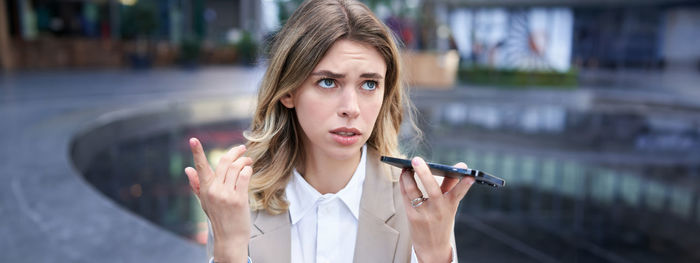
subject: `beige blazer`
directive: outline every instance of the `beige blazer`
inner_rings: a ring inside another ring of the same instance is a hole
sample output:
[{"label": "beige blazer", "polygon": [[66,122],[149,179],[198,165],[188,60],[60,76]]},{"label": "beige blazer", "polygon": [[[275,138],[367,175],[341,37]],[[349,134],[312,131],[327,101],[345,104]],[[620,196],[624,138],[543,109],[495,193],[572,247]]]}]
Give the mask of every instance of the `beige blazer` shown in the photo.
[{"label": "beige blazer", "polygon": [[[410,262],[412,245],[410,237],[409,226],[402,201],[402,197],[398,180],[401,170],[380,162],[380,157],[376,151],[367,147],[366,173],[360,205],[357,239],[354,251],[354,262],[388,262],[403,263]],[[253,263],[282,262],[291,262],[291,224],[289,212],[276,215],[271,215],[262,209],[251,213],[251,237],[249,243],[249,255]],[[213,238],[210,233],[208,246],[210,254],[213,247]],[[451,241],[454,249],[455,245],[453,236]],[[453,262],[457,262],[455,254]],[[342,234],[343,230],[337,229]]]}]

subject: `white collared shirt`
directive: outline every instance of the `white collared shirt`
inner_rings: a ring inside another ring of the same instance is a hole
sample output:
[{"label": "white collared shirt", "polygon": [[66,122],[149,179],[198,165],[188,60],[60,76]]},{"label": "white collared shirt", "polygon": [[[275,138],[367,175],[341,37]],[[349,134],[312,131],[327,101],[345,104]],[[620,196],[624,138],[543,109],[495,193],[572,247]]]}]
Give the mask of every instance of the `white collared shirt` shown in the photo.
[{"label": "white collared shirt", "polygon": [[[289,212],[291,223],[291,263],[353,262],[356,239],[357,235],[360,205],[366,173],[366,146],[364,144],[360,161],[352,177],[345,187],[335,194],[321,194],[314,188],[294,169],[293,175],[285,189],[286,198],[289,202]],[[213,238],[211,224],[209,223],[210,234],[208,248],[213,249]],[[417,263],[417,257],[412,247],[411,263]],[[453,247],[453,263],[456,258],[456,248]],[[209,258],[212,263],[214,258]],[[274,250],[269,253],[276,253]]]},{"label": "white collared shirt", "polygon": [[[284,189],[289,205],[289,212],[291,223],[291,263],[302,263],[353,262],[358,225],[360,203],[363,189],[363,185],[366,175],[366,144],[362,149],[362,155],[359,163],[351,179],[344,188],[335,194],[321,194],[302,177],[295,168],[293,172],[293,177]],[[417,257],[412,247],[411,263],[417,263]],[[453,246],[453,263],[456,258],[456,250]]]},{"label": "white collared shirt", "polygon": [[362,155],[359,163],[352,177],[345,187],[334,194],[321,194],[306,181],[295,169],[292,178],[286,187],[285,192],[289,204],[289,211],[291,222],[291,255],[292,263],[352,262],[353,258],[358,226],[359,210],[365,176],[366,158],[366,144],[362,149]]}]

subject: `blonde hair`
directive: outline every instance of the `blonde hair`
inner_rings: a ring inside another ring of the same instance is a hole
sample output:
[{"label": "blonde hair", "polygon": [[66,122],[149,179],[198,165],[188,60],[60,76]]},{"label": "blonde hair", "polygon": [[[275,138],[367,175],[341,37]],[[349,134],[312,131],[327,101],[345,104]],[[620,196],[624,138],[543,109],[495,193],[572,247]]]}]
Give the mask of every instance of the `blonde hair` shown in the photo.
[{"label": "blonde hair", "polygon": [[254,160],[253,167],[254,174],[251,179],[249,190],[251,209],[256,210],[264,209],[273,214],[285,213],[289,206],[284,197],[284,190],[293,170],[304,158],[300,127],[293,109],[288,109],[281,104],[280,99],[300,86],[323,57],[328,49],[339,39],[346,39],[368,44],[376,48],[384,59],[387,67],[384,98],[374,129],[366,144],[383,155],[399,156],[398,134],[404,115],[403,106],[410,105],[404,90],[400,75],[400,54],[395,40],[390,30],[362,3],[352,0],[309,0],[302,3],[274,38],[270,51],[269,65],[262,81],[252,122],[251,129],[244,134],[247,140],[247,155]]}]

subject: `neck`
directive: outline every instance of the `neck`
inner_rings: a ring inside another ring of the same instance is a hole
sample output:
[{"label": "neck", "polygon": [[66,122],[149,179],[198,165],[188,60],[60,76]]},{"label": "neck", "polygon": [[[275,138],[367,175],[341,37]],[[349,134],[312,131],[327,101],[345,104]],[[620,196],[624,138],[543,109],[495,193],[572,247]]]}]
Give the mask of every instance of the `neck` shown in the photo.
[{"label": "neck", "polygon": [[358,151],[356,155],[342,160],[334,159],[320,152],[312,150],[307,150],[303,167],[298,170],[309,184],[322,194],[332,193],[336,193],[345,187],[352,177],[361,159],[362,150]]}]

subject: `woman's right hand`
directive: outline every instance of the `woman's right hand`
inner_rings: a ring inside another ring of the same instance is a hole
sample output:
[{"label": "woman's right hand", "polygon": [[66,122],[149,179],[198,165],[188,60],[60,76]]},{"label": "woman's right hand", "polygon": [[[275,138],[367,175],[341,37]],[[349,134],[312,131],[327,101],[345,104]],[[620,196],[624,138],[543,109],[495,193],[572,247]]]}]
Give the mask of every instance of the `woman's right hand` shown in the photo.
[{"label": "woman's right hand", "polygon": [[248,193],[248,186],[252,172],[252,158],[242,156],[246,149],[244,145],[234,147],[221,157],[215,171],[210,166],[200,141],[192,137],[189,142],[193,155],[196,169],[191,167],[184,168],[193,191],[197,196],[203,209],[211,223],[214,239],[214,259],[218,262],[247,262],[247,250],[250,233],[250,215]]}]

